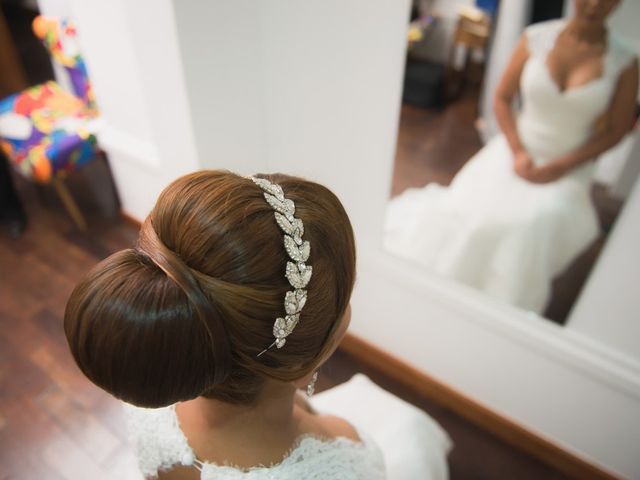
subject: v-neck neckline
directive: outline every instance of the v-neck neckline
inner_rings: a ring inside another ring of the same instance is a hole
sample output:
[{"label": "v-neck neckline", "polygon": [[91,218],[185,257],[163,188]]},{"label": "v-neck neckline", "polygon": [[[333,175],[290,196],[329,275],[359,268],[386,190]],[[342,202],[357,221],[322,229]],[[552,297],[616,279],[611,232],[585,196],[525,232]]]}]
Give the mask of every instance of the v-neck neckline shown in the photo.
[{"label": "v-neck neckline", "polygon": [[584,89],[600,82],[605,78],[607,71],[607,59],[609,55],[612,41],[610,28],[608,28],[605,35],[606,39],[604,50],[600,57],[601,65],[601,74],[584,83],[575,86],[562,88],[558,82],[554,77],[549,66],[549,58],[554,49],[556,48],[559,37],[569,23],[565,20],[560,23],[559,27],[554,33],[554,37],[551,43],[551,47],[546,51],[542,58],[543,67],[548,78],[554,86],[557,93],[562,96],[568,95],[576,91],[580,91]]}]

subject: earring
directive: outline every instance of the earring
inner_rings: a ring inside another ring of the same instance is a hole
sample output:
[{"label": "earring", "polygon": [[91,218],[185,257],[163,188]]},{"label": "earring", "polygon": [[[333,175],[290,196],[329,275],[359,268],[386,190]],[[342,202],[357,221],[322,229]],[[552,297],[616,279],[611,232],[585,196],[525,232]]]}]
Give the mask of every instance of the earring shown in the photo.
[{"label": "earring", "polygon": [[307,386],[306,392],[308,397],[312,396],[315,390],[315,385],[317,381],[318,377],[318,371],[315,371],[308,385]]}]

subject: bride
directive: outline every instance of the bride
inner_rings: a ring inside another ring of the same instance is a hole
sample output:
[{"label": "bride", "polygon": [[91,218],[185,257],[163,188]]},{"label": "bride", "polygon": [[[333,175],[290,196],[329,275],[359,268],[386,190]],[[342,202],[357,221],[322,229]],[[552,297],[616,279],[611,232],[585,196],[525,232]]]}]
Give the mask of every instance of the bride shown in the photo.
[{"label": "bride", "polygon": [[[575,14],[570,20],[554,20],[529,26],[518,43],[496,91],[494,109],[502,134],[496,137],[467,162],[447,188],[432,183],[421,189],[411,189],[390,201],[385,224],[385,246],[394,253],[491,295],[537,313],[543,312],[550,296],[551,281],[597,238],[599,229],[595,210],[590,200],[589,189],[593,171],[593,159],[619,142],[633,125],[638,85],[638,59],[605,25],[606,19],[619,2],[615,0],[574,0]],[[513,114],[512,103],[519,93],[521,108],[517,116]]]},{"label": "bride", "polygon": [[325,414],[318,413],[296,390],[302,388],[312,394],[318,370],[340,343],[351,320],[350,299],[355,280],[356,254],[353,232],[344,208],[332,192],[319,184],[286,175],[243,177],[224,171],[202,171],[177,179],[163,191],[142,228],[136,247],[117,252],[97,265],[73,291],[65,309],[64,328],[71,351],[82,372],[95,384],[125,402],[132,441],[142,473],[148,478],[220,480],[305,479],[365,480],[415,478],[445,480],[448,437],[426,414],[390,395],[361,376],[320,395],[314,405]]}]

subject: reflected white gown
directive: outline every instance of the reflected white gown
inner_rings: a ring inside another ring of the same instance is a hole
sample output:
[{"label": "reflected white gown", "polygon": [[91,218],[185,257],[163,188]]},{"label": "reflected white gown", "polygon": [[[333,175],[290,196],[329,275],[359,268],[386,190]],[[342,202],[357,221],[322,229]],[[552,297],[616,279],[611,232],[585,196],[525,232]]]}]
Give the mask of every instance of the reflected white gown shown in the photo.
[{"label": "reflected white gown", "polygon": [[[499,135],[485,145],[458,173],[448,188],[432,183],[421,189],[409,189],[389,203],[385,225],[385,247],[396,254],[503,300],[538,313],[543,312],[549,297],[552,279],[566,268],[598,235],[599,227],[595,210],[590,200],[589,190],[594,162],[585,164],[555,182],[541,185],[530,183],[514,174],[512,154],[504,136]],[[562,19],[531,25],[525,30],[529,56],[522,73],[520,87],[522,107],[517,119],[518,134],[536,164],[542,164],[578,147],[588,139],[598,118],[608,107],[620,73],[634,58],[634,54],[611,33],[603,63],[603,75],[584,85],[561,91],[550,75],[546,65],[546,59],[565,23]]]}]

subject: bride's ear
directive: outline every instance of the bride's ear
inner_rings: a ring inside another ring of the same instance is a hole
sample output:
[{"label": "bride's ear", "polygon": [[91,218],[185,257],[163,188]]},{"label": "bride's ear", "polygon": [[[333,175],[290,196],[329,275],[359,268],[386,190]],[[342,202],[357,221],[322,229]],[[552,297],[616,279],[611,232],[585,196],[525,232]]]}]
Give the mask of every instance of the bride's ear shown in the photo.
[{"label": "bride's ear", "polygon": [[298,389],[305,390],[310,382],[315,372],[322,367],[322,366],[331,356],[338,347],[344,336],[351,320],[351,306],[349,303],[341,320],[341,324],[333,340],[333,344],[327,353],[316,365],[311,371],[304,376],[291,382]]},{"label": "bride's ear", "polygon": [[306,389],[308,384],[310,383],[312,378],[315,371],[315,370],[302,377],[292,382],[296,388],[300,390],[304,390]]}]

